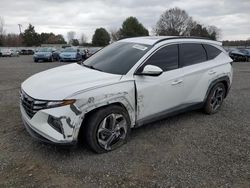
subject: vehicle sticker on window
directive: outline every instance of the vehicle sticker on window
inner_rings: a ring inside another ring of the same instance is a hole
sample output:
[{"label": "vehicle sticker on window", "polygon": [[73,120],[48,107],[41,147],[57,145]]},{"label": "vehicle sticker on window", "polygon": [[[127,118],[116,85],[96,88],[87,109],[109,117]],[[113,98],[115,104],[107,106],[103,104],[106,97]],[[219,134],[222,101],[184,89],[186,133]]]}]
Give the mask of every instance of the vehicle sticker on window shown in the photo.
[{"label": "vehicle sticker on window", "polygon": [[132,47],[143,51],[144,51],[148,48],[146,47],[145,46],[136,44],[137,45],[135,45]]}]

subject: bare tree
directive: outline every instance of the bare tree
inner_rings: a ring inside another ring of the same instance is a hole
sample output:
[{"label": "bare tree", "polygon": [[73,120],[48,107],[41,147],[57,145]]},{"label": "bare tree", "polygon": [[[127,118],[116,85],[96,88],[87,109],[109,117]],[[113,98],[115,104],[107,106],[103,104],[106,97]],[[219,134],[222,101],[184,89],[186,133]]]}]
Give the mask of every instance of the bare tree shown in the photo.
[{"label": "bare tree", "polygon": [[6,35],[5,34],[4,41],[4,45],[7,46],[15,47],[23,45],[22,44],[22,39],[19,34],[10,33]]},{"label": "bare tree", "polygon": [[81,46],[82,44],[86,44],[88,39],[86,35],[83,33],[82,33],[80,38],[80,42]]},{"label": "bare tree", "polygon": [[207,31],[208,29],[208,32],[211,37],[210,36],[211,39],[216,40],[220,39],[222,34],[221,35],[221,30],[215,26],[211,25],[213,26],[208,26]]},{"label": "bare tree", "polygon": [[194,24],[193,19],[187,14],[185,10],[182,10],[178,8],[173,8],[164,12],[160,17],[154,29],[155,34],[158,35],[177,35],[175,36],[184,35],[189,35],[190,27],[191,29]]},{"label": "bare tree", "polygon": [[69,43],[71,43],[73,39],[75,39],[76,32],[74,31],[70,31],[68,32],[67,33],[67,38]]},{"label": "bare tree", "polygon": [[121,38],[119,30],[115,29],[111,29],[109,30],[111,38],[111,42],[113,42],[117,41]]},{"label": "bare tree", "polygon": [[0,45],[3,45],[4,41],[4,37],[5,33],[4,26],[5,25],[4,18],[0,17]]},{"label": "bare tree", "polygon": [[0,17],[0,35],[4,35],[5,34],[4,25],[5,25],[4,18],[2,17]]}]

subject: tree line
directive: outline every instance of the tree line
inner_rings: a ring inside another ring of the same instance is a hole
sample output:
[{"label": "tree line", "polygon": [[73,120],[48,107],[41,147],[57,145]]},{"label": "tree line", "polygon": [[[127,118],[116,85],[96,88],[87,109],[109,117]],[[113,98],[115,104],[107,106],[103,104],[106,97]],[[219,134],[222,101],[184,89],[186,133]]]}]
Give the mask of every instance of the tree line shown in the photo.
[{"label": "tree line", "polygon": [[[152,35],[161,36],[192,36],[203,37],[208,38],[214,40],[219,40],[221,33],[220,29],[215,26],[209,25],[204,25],[193,19],[186,11],[179,8],[171,8],[162,13],[159,19],[153,28]],[[124,21],[119,29],[112,29],[108,32],[105,28],[97,28],[92,38],[92,42],[88,44],[86,34],[82,34],[78,40],[76,37],[76,33],[73,31],[69,31],[67,34],[68,43],[74,46],[82,45],[86,46],[90,45],[95,46],[105,46],[112,42],[122,39],[132,37],[149,36],[149,32],[147,28],[141,23],[140,23],[136,17],[128,17]],[[24,32],[19,35],[15,34],[5,34],[4,27],[4,23],[3,19],[0,19],[0,46],[19,46],[23,45],[28,46],[39,46],[42,44],[67,44],[62,34],[57,35],[53,33],[42,33],[40,34],[36,32],[34,26],[30,24]],[[224,41],[224,45],[238,44],[242,44],[238,41],[239,42]]]}]

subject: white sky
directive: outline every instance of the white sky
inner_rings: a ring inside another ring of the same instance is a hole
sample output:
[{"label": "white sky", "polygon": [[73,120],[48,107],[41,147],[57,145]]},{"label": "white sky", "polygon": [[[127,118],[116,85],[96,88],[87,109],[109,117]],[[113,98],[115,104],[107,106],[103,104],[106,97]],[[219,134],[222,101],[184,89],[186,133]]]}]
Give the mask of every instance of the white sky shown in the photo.
[{"label": "white sky", "polygon": [[161,14],[166,10],[170,8],[178,7],[187,11],[188,14],[201,23],[207,25],[214,25],[221,29],[222,33],[221,39],[226,40],[244,40],[250,38],[250,0],[0,0],[0,16],[4,18],[5,22],[5,30],[9,33],[19,33],[18,24],[22,24],[24,30],[30,22],[35,28],[38,33],[45,32],[53,32],[56,34],[63,34],[65,37],[67,32],[72,30],[76,32],[79,38],[82,32],[87,36],[88,40],[90,41],[96,28],[103,27],[108,30],[120,28],[123,21],[130,16],[135,16],[149,30],[154,27]]}]

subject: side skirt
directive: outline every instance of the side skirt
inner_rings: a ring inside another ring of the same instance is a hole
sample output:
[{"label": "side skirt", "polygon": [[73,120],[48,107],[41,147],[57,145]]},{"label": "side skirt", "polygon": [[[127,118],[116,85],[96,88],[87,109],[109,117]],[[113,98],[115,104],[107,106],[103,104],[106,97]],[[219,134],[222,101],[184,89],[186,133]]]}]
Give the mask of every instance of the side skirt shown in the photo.
[{"label": "side skirt", "polygon": [[139,120],[136,123],[135,128],[139,127],[143,125],[158,121],[166,118],[169,117],[185,112],[194,110],[201,109],[204,105],[204,103],[202,101],[201,103],[187,104],[180,105],[171,109],[165,110],[167,111],[160,112],[158,113],[147,117]]}]

